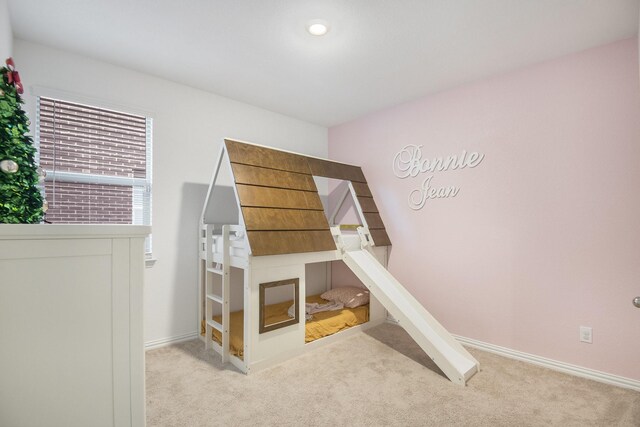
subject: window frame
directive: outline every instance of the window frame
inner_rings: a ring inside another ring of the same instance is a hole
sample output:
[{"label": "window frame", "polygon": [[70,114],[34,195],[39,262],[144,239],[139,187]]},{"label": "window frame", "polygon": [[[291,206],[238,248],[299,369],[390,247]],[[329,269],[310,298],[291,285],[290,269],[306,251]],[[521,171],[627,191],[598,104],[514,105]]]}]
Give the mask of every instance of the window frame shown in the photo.
[{"label": "window frame", "polygon": [[[145,193],[149,195],[148,210],[141,215],[142,222],[134,225],[152,225],[153,211],[153,136],[154,112],[130,105],[119,104],[92,97],[88,97],[74,93],[40,86],[31,86],[27,97],[27,113],[29,117],[35,117],[35,120],[31,120],[31,128],[34,135],[34,145],[36,149],[36,163],[40,166],[40,98],[42,97],[104,110],[108,110],[120,113],[145,117],[146,135],[146,178],[134,178],[82,173],[56,171],[54,175],[53,171],[47,170],[47,181],[55,176],[56,181],[65,182],[74,182],[92,184],[131,186],[134,190],[143,186],[148,189]],[[145,241],[145,254],[147,266],[153,265],[156,261],[153,256],[152,235],[149,235]],[[43,183],[40,191],[45,191]],[[131,213],[135,219],[135,212]]]}]

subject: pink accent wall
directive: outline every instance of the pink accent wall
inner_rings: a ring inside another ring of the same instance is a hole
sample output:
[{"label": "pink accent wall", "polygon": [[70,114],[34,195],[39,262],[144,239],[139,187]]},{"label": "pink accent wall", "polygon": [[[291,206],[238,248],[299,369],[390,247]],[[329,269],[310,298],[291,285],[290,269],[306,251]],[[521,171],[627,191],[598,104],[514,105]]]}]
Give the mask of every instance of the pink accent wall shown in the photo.
[{"label": "pink accent wall", "polygon": [[[636,37],[429,96],[329,129],[329,158],[362,165],[393,244],[389,269],[427,309],[453,333],[532,354],[640,380],[640,310],[632,306],[632,298],[640,294],[640,91],[638,77],[638,41]],[[393,156],[406,144],[423,145],[424,158],[476,151],[486,154],[479,167],[435,172],[432,182],[437,186],[460,186],[457,197],[429,200],[421,211],[410,210],[406,198],[426,177],[399,179],[392,172]],[[579,325],[593,327],[593,345],[579,342]]]}]

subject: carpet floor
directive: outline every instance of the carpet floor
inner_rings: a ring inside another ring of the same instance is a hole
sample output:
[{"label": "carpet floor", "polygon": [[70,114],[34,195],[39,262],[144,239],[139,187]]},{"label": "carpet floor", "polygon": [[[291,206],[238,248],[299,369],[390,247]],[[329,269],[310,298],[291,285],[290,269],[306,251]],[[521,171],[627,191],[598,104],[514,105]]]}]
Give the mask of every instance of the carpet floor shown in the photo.
[{"label": "carpet floor", "polygon": [[200,339],[149,351],[146,355],[147,426],[233,426],[237,425],[282,426],[640,426],[640,393],[564,374],[474,349],[468,349],[480,363],[482,370],[463,387],[451,383],[405,332],[396,325],[384,324],[313,351],[269,369],[246,376],[230,364],[222,365],[218,354],[212,351],[206,352]]}]

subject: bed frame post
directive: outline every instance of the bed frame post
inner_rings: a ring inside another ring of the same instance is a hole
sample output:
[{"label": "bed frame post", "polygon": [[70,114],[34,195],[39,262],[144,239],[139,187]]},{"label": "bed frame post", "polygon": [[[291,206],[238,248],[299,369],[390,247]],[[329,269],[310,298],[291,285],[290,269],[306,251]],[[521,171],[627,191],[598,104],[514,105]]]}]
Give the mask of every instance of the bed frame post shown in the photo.
[{"label": "bed frame post", "polygon": [[204,295],[204,309],[205,331],[205,349],[209,350],[212,346],[212,327],[210,323],[212,319],[212,309],[210,300],[213,290],[212,270],[213,244],[213,226],[209,224],[205,224],[203,227],[205,233],[204,242],[206,254],[205,256],[204,275],[204,292],[200,292]]},{"label": "bed frame post", "polygon": [[207,274],[206,270],[207,266],[207,246],[209,243],[207,242],[208,226],[200,222],[199,229],[198,249],[199,255],[199,262],[198,267],[199,271],[198,280],[198,317],[197,330],[201,339],[206,339],[206,334],[204,337],[200,334],[203,326],[203,320],[205,320],[206,305],[206,286]]},{"label": "bed frame post", "polygon": [[229,236],[230,230],[230,225],[223,225],[222,230],[223,245],[222,286],[222,362],[225,363],[229,361],[230,344],[229,339],[229,325],[230,309],[229,305],[230,287],[230,240]]},{"label": "bed frame post", "polygon": [[252,307],[251,302],[251,288],[253,276],[252,271],[252,257],[249,255],[247,268],[244,271],[244,284],[243,282],[244,289],[243,293],[244,297],[244,318],[243,343],[244,347],[243,352],[243,356],[244,372],[248,374],[250,371],[250,364],[252,361],[253,353],[251,345],[252,345],[252,332],[251,328],[252,324],[251,311]]}]

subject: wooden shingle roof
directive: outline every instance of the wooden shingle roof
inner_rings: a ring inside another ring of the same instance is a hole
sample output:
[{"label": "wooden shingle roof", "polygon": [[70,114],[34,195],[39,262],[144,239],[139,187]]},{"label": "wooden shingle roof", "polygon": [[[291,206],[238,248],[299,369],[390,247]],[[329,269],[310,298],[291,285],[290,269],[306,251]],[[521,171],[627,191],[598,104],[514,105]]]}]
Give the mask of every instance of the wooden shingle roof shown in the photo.
[{"label": "wooden shingle roof", "polygon": [[257,256],[335,250],[336,248],[313,177],[317,176],[351,181],[374,242],[378,246],[390,245],[390,241],[368,185],[360,167],[225,139],[225,145],[229,159],[252,254]]}]

